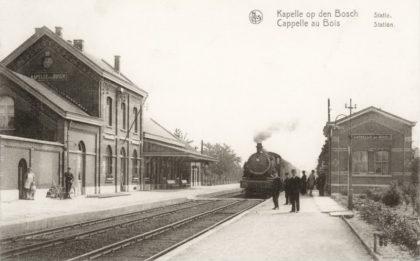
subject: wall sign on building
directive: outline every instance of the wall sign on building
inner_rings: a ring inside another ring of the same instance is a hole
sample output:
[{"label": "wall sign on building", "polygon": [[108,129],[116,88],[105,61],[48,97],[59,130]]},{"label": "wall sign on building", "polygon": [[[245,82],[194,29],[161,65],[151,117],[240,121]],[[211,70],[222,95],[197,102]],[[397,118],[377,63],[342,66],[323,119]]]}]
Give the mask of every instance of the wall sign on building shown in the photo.
[{"label": "wall sign on building", "polygon": [[352,138],[356,140],[392,140],[392,135],[388,134],[375,134],[361,135],[355,134],[357,135],[352,135]]},{"label": "wall sign on building", "polygon": [[29,76],[33,79],[39,81],[67,81],[68,79],[68,74],[66,73],[33,73]]}]

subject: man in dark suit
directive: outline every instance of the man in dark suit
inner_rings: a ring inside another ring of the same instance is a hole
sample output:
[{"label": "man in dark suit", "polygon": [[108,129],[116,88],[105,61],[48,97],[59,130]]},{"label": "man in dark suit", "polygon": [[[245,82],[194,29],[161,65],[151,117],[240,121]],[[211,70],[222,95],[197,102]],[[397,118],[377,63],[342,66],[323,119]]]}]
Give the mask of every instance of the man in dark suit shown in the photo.
[{"label": "man in dark suit", "polygon": [[318,190],[319,190],[319,196],[324,196],[324,192],[326,179],[326,175],[325,175],[324,171],[321,170],[318,174],[317,182],[316,182]]},{"label": "man in dark suit", "polygon": [[290,201],[289,188],[289,180],[290,182],[289,174],[287,171],[285,174],[284,184],[283,182],[284,186],[285,196],[286,201],[284,205],[288,205]]},{"label": "man in dark suit", "polygon": [[299,212],[300,208],[300,202],[299,198],[300,190],[300,178],[296,176],[296,170],[294,169],[291,170],[292,176],[289,182],[289,190],[292,207],[291,211],[289,212],[295,212],[295,213]]},{"label": "man in dark suit", "polygon": [[306,184],[307,180],[306,173],[305,171],[302,171],[302,175],[300,179],[300,187],[301,193],[302,195],[306,195],[307,191]]},{"label": "man in dark suit", "polygon": [[72,168],[68,167],[67,172],[64,173],[65,189],[66,194],[66,198],[71,198],[70,195],[70,189],[71,189],[74,177],[72,173],[71,174],[71,169]]},{"label": "man in dark suit", "polygon": [[281,181],[280,177],[276,175],[273,181],[272,194],[274,206],[273,210],[278,209],[279,209],[278,199],[279,197],[281,186]]}]

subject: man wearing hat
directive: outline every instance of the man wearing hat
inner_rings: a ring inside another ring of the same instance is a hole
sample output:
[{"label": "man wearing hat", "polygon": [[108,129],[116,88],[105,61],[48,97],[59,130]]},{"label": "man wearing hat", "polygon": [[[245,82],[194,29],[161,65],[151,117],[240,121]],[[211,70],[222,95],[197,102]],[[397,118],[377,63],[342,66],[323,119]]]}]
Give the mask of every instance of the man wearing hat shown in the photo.
[{"label": "man wearing hat", "polygon": [[67,172],[64,173],[65,189],[66,194],[66,198],[71,198],[70,195],[70,189],[71,189],[74,177],[70,170],[72,169],[69,166]]},{"label": "man wearing hat", "polygon": [[278,176],[276,172],[274,175],[272,191],[272,195],[274,206],[273,210],[279,209],[279,205],[278,200],[281,188],[281,180],[279,176]]}]

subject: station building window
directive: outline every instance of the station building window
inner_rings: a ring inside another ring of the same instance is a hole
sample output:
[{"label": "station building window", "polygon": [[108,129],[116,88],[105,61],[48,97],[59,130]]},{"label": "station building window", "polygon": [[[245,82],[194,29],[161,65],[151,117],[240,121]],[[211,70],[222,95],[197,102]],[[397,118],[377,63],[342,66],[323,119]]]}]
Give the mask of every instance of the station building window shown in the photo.
[{"label": "station building window", "polygon": [[135,150],[133,151],[132,160],[132,177],[133,181],[135,181],[139,180],[138,162],[137,150]]},{"label": "station building window", "polygon": [[0,130],[13,130],[14,128],[14,122],[15,114],[14,105],[14,101],[11,97],[7,96],[0,96]]},{"label": "station building window", "polygon": [[107,104],[107,120],[108,126],[112,126],[113,119],[112,118],[112,101],[113,101],[111,97],[107,97],[106,106]]},{"label": "station building window", "polygon": [[352,172],[355,173],[360,173],[360,174],[369,172],[368,171],[368,155],[367,151],[356,151],[352,153]]},{"label": "station building window", "polygon": [[113,158],[111,146],[108,145],[106,150],[105,161],[105,165],[106,171],[105,169],[106,176],[106,180],[113,180]]},{"label": "station building window", "polygon": [[120,166],[121,184],[122,186],[127,184],[127,171],[126,173],[127,167],[126,169],[127,163],[127,156],[126,152],[124,148],[121,148],[120,153]]},{"label": "station building window", "polygon": [[137,133],[138,133],[138,109],[136,108],[133,109],[134,121],[134,132]]},{"label": "station building window", "polygon": [[122,129],[126,130],[124,129],[126,129],[127,120],[126,105],[125,103],[121,103],[121,107],[122,119]]},{"label": "station building window", "polygon": [[380,174],[385,174],[385,175],[389,173],[389,152],[387,151],[376,151],[374,154],[374,165],[375,173]]}]

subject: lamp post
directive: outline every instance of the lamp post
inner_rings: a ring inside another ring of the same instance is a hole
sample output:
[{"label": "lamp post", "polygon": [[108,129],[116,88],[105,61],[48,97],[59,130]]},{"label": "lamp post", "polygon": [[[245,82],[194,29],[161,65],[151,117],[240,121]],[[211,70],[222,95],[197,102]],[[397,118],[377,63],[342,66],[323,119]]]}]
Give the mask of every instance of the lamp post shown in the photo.
[{"label": "lamp post", "polygon": [[357,108],[356,104],[352,105],[352,100],[350,97],[350,101],[349,105],[345,104],[345,108],[350,110],[349,111],[349,118],[348,139],[348,209],[351,210],[353,209],[353,197],[352,178],[352,150],[351,152],[352,146],[352,137],[351,130],[352,126],[351,124],[352,110]]}]

